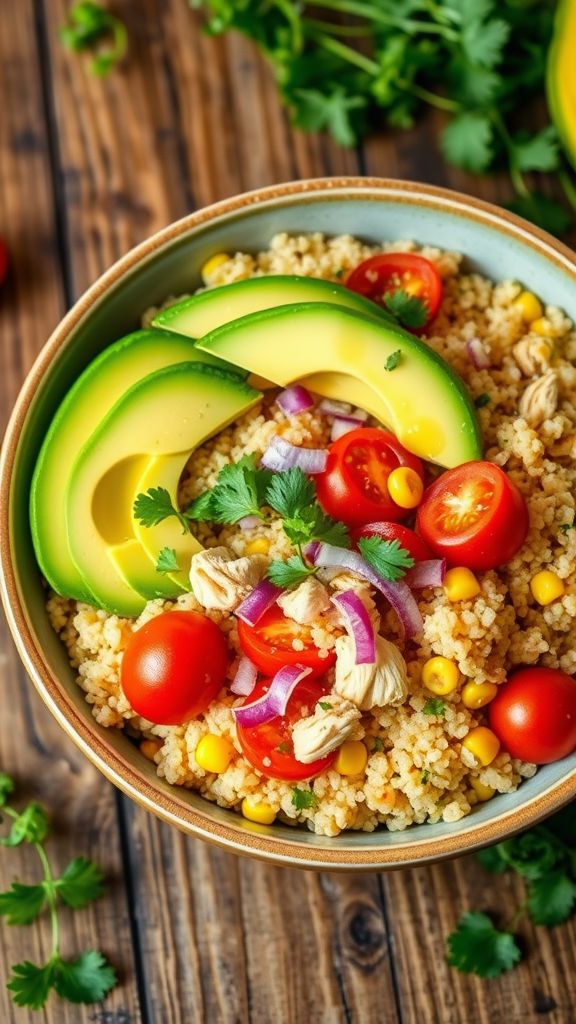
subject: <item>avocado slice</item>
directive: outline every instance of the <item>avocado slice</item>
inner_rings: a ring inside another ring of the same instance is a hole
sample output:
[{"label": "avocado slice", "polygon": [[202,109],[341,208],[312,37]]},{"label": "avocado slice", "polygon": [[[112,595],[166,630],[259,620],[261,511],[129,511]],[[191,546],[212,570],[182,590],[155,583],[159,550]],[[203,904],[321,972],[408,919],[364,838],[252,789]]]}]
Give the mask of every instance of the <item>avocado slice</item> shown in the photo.
[{"label": "avocado slice", "polygon": [[[133,502],[137,487],[151,457],[178,456],[182,470],[192,450],[253,406],[262,396],[235,374],[216,367],[188,361],[160,369],[134,384],[107,414],[78,454],[65,493],[67,536],[71,557],[80,575],[99,606],[123,616],[137,616],[145,605],[144,599],[122,579],[109,553],[109,548],[134,540],[133,519]],[[143,566],[149,562],[149,555],[142,549]],[[182,530],[175,518],[176,529]]]},{"label": "avocado slice", "polygon": [[94,596],[76,568],[65,541],[66,533],[64,492],[77,454],[109,410],[134,383],[158,369],[178,362],[200,360],[211,363],[212,357],[199,353],[189,339],[155,329],[148,329],[134,332],[112,344],[94,359],[75,382],[61,403],[47,432],[36,463],[31,486],[30,507],[31,530],[37,560],[47,581],[57,593],[94,604]]},{"label": "avocado slice", "polygon": [[[347,374],[365,385],[375,395],[367,409],[391,429],[406,448],[425,459],[445,467],[451,467],[481,457],[481,437],[475,409],[462,381],[446,363],[424,343],[399,327],[338,306],[318,302],[280,307],[247,316],[217,329],[196,343],[199,349],[244,367],[283,386],[319,373]],[[387,359],[400,351],[399,363],[386,370]],[[346,401],[351,399],[344,380],[339,398]]]}]

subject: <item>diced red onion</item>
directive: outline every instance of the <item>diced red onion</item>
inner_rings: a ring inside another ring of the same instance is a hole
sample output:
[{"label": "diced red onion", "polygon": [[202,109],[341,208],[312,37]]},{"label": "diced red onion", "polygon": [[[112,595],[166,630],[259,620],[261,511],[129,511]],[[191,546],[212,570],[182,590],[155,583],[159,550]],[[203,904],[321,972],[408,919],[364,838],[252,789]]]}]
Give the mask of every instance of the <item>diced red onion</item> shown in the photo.
[{"label": "diced red onion", "polygon": [[285,666],[276,673],[271,682],[269,689],[262,697],[250,704],[233,709],[233,714],[238,724],[245,727],[250,727],[266,723],[278,716],[284,714],[290,697],[298,683],[311,673],[311,669],[300,666]]},{"label": "diced red onion", "polygon": [[248,595],[235,610],[236,616],[251,626],[255,625],[268,608],[275,602],[282,592],[281,588],[276,587],[270,580],[263,579]]},{"label": "diced red onion", "polygon": [[385,596],[397,614],[406,637],[411,638],[421,633],[423,626],[422,616],[410,589],[404,580],[392,582],[383,580],[362,557],[358,552],[323,543],[319,545],[315,542],[306,546],[304,553],[313,564],[320,567],[340,566],[358,574],[366,579]]},{"label": "diced red onion", "polygon": [[230,686],[231,692],[240,695],[249,696],[252,692],[256,683],[257,675],[257,668],[247,656],[242,656],[239,662],[236,674]]},{"label": "diced red onion", "polygon": [[364,421],[356,420],[352,418],[334,417],[330,435],[332,441],[336,441],[347,433],[365,425]]},{"label": "diced red onion", "polygon": [[477,338],[473,338],[466,342],[467,353],[470,360],[476,369],[488,369],[491,365],[491,358],[485,346],[481,340]]},{"label": "diced red onion", "polygon": [[374,664],[376,657],[376,646],[374,628],[368,612],[364,604],[358,595],[351,589],[332,597],[331,600],[342,613],[344,617],[347,630],[355,643],[355,664]]},{"label": "diced red onion", "polygon": [[288,416],[296,415],[307,410],[313,406],[314,402],[309,392],[301,385],[297,384],[287,388],[278,394],[276,401],[282,411]]},{"label": "diced red onion", "polygon": [[297,447],[276,434],[271,440],[268,448],[262,456],[261,463],[264,467],[277,472],[281,472],[291,468],[300,468],[304,472],[311,475],[321,473],[325,470],[329,452],[323,449],[316,449]]},{"label": "diced red onion", "polygon": [[414,589],[421,589],[425,587],[438,587],[442,586],[446,572],[446,559],[425,559],[416,563],[407,573],[404,579],[408,586]]},{"label": "diced red onion", "polygon": [[242,531],[252,529],[260,525],[262,521],[260,517],[255,515],[250,515],[244,517],[238,521],[238,525]]}]

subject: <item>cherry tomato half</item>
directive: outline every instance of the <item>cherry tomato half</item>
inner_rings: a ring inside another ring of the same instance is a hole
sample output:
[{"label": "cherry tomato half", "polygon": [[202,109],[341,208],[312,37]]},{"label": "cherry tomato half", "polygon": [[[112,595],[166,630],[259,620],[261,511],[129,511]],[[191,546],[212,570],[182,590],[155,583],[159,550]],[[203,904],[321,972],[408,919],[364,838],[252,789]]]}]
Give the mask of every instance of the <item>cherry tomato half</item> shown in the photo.
[{"label": "cherry tomato half", "polygon": [[359,539],[375,536],[388,541],[398,540],[402,548],[406,549],[416,562],[434,558],[434,554],[422,538],[416,532],[401,524],[392,522],[374,522],[367,524],[359,529],[353,530],[351,535],[354,542],[357,543]]},{"label": "cherry tomato half", "polygon": [[388,492],[387,479],[391,472],[400,466],[412,468],[423,480],[424,472],[421,460],[403,447],[393,434],[379,428],[364,427],[353,430],[344,435],[330,446],[326,469],[315,477],[318,500],[327,513],[351,526],[360,526],[370,522],[385,520],[403,520],[411,514],[411,509],[402,508],[393,501]]},{"label": "cherry tomato half", "polygon": [[[265,612],[254,626],[250,626],[242,620],[238,620],[238,630],[239,640],[243,651],[263,674],[272,676],[283,667],[287,665],[299,665],[312,669],[312,676],[320,676],[335,663],[336,656],[334,652],[329,652],[326,658],[322,658],[318,649],[313,642],[309,627],[300,624],[286,617],[276,604]],[[292,645],[295,639],[305,644],[302,650],[295,650]]]},{"label": "cherry tomato half", "polygon": [[450,564],[486,571],[509,562],[525,541],[528,529],[528,513],[525,501],[517,487],[499,467],[483,460],[467,463],[445,472],[426,490],[417,513],[417,531],[436,554],[447,559]]},{"label": "cherry tomato half", "polygon": [[121,686],[132,707],[139,715],[156,724],[177,725],[194,718],[206,709],[224,684],[228,660],[228,649],[223,633],[211,620],[198,612],[166,612],[149,621],[133,635],[122,659]]},{"label": "cherry tomato half", "polygon": [[576,749],[576,680],[558,669],[534,667],[518,671],[499,687],[497,695],[489,706],[490,726],[512,757],[537,764],[546,764],[566,757]]},{"label": "cherry tomato half", "polygon": [[[316,703],[322,698],[326,691],[318,681],[308,677],[298,683],[289,700],[284,716],[278,716],[266,723],[250,727],[237,726],[237,736],[244,755],[253,766],[268,777],[289,781],[300,781],[312,778],[329,768],[336,758],[336,751],[311,763],[305,764],[295,759],[292,739],[292,726],[303,717],[313,714]],[[270,686],[270,678],[259,682],[244,703],[251,703],[264,695]]]},{"label": "cherry tomato half", "polygon": [[384,296],[399,290],[421,299],[426,307],[428,315],[426,322],[419,330],[424,330],[437,314],[442,300],[443,288],[442,281],[434,265],[422,256],[410,253],[385,253],[368,258],[351,271],[346,281],[346,287],[374,301],[379,305],[384,306]]}]

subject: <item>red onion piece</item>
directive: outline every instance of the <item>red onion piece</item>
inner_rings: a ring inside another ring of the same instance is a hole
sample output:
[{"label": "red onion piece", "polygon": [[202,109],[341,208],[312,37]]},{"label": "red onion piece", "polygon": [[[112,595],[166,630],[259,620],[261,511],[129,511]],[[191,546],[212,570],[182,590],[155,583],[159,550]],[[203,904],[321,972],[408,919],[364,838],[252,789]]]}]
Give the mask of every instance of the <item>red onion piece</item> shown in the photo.
[{"label": "red onion piece", "polygon": [[336,441],[347,433],[352,431],[365,425],[364,421],[356,420],[351,417],[350,418],[334,417],[330,435],[332,441]]},{"label": "red onion piece", "polygon": [[423,623],[421,614],[410,589],[404,580],[393,582],[383,580],[362,557],[359,553],[327,544],[315,542],[306,546],[304,553],[314,565],[327,568],[337,566],[350,570],[365,578],[385,596],[397,614],[407,639],[422,633]]},{"label": "red onion piece", "polygon": [[262,520],[259,516],[255,515],[250,515],[244,517],[238,521],[238,525],[243,531],[255,528],[261,524]]},{"label": "red onion piece", "polygon": [[473,338],[466,342],[467,353],[470,360],[476,369],[488,369],[491,365],[491,358],[485,346],[481,340],[477,338]]},{"label": "red onion piece", "polygon": [[314,402],[309,392],[301,385],[297,384],[287,388],[278,394],[276,401],[278,405],[284,413],[288,416],[296,415],[307,410],[313,406]]},{"label": "red onion piece", "polygon": [[306,473],[311,475],[323,472],[326,467],[328,452],[323,449],[314,449],[298,447],[276,434],[271,440],[268,448],[264,453],[261,460],[261,465],[278,473],[294,467],[302,469]]},{"label": "red onion piece", "polygon": [[282,592],[281,588],[276,587],[270,580],[263,579],[248,595],[235,610],[236,616],[251,626],[255,625],[268,608],[275,602]]},{"label": "red onion piece", "polygon": [[274,718],[285,713],[288,702],[292,693],[297,685],[302,679],[310,674],[311,669],[300,666],[285,666],[276,673],[271,682],[269,689],[262,697],[250,704],[233,709],[233,714],[238,724],[245,727],[256,726],[270,721]]},{"label": "red onion piece", "polygon": [[252,692],[256,683],[257,675],[257,668],[246,656],[242,656],[239,662],[236,674],[230,686],[231,692],[238,695],[249,696]]},{"label": "red onion piece", "polygon": [[355,644],[355,664],[374,664],[376,659],[376,646],[374,628],[368,612],[360,597],[352,590],[348,590],[337,595],[332,596],[331,601],[343,614],[347,630]]},{"label": "red onion piece", "polygon": [[426,559],[418,562],[408,571],[404,579],[408,586],[414,589],[420,589],[426,587],[441,587],[443,583],[446,572],[446,559]]}]

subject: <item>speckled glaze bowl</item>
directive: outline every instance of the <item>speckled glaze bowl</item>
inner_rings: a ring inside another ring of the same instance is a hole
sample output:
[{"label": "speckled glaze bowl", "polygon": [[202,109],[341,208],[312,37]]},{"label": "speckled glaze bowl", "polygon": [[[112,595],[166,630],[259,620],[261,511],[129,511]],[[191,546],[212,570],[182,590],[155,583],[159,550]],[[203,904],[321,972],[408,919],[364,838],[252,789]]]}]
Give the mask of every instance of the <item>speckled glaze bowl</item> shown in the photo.
[{"label": "speckled glaze bowl", "polygon": [[541,769],[514,794],[498,796],[456,824],[419,825],[403,832],[347,832],[336,838],[316,836],[302,828],[255,825],[185,789],[171,787],[157,777],[153,767],[121,733],[97,726],[76,682],[63,647],[49,625],[45,609],[45,593],[35,561],[28,526],[29,483],[37,451],[57,405],[76,376],[102,348],[137,326],[142,310],[168,295],[188,292],[199,284],[199,267],[214,252],[265,249],[272,235],[279,231],[349,233],[371,242],[410,238],[466,253],[468,266],[492,278],[515,277],[576,320],[576,256],[556,240],[507,212],[469,197],[420,184],[365,178],[337,178],[288,183],[241,195],[199,211],[162,230],[122,258],[93,285],[66,316],[43,348],[23,387],[6,432],[0,469],[0,544],[2,598],[18,651],[42,699],[74,742],[107,778],[142,806],[186,832],[238,852],[289,865],[337,870],[391,868],[458,855],[497,841],[542,819],[576,796],[576,755]]}]

